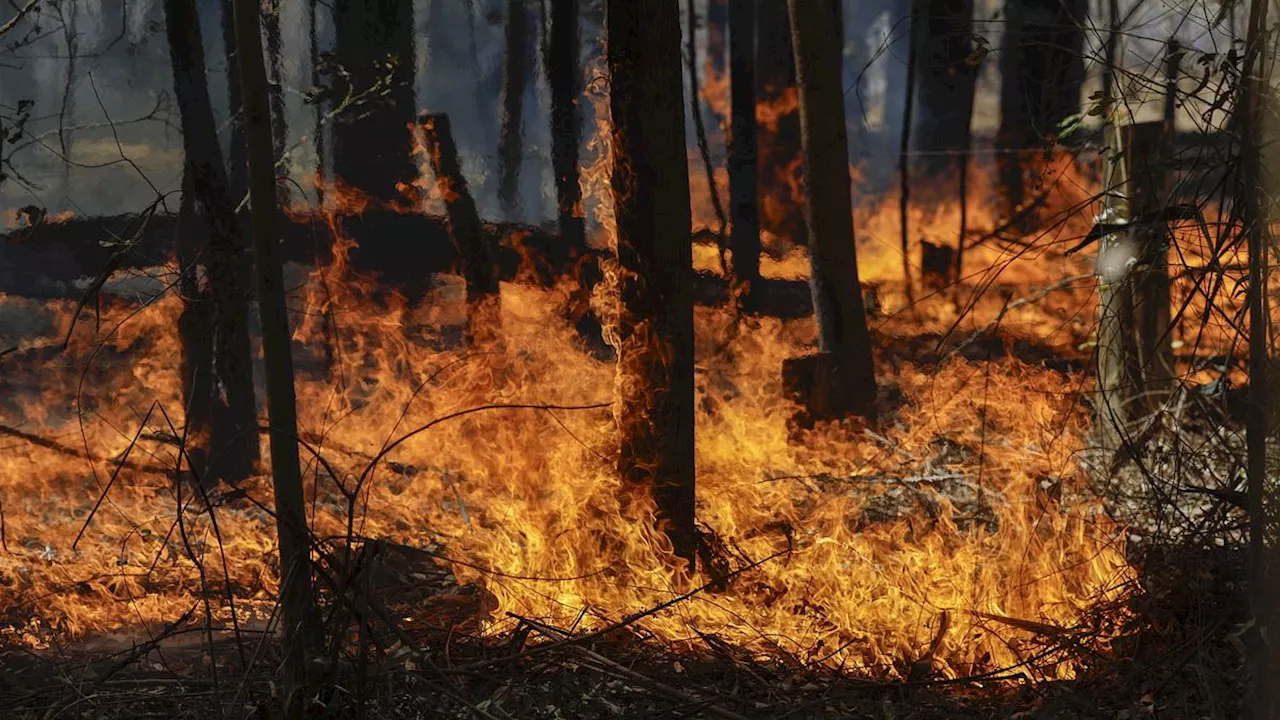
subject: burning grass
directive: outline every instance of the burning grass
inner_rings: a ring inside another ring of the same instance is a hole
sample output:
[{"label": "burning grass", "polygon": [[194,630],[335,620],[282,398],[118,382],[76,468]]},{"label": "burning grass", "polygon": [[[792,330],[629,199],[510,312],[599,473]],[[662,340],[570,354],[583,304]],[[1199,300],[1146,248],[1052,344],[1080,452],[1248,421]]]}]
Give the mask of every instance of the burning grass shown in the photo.
[{"label": "burning grass", "polygon": [[[713,636],[760,656],[884,677],[905,677],[924,658],[947,678],[1027,664],[1041,677],[1069,677],[1077,671],[1070,654],[1040,653],[1046,637],[1089,637],[1105,648],[1108,629],[1091,625],[1090,604],[1115,599],[1134,574],[1125,563],[1122,536],[1095,504],[1062,502],[1062,490],[1082,483],[1074,455],[1083,445],[1087,417],[1075,394],[1083,379],[1008,359],[985,364],[953,358],[937,365],[882,361],[884,385],[901,398],[892,419],[875,433],[849,424],[798,430],[778,373],[783,359],[806,352],[814,341],[811,321],[733,317],[725,308],[698,309],[698,515],[732,577],[714,592],[699,592],[640,622],[655,637],[681,647]],[[502,336],[485,347],[459,348],[447,338],[462,311],[448,282],[419,307],[375,300],[376,281],[347,274],[339,257],[334,266],[316,270],[295,300],[298,349],[316,358],[334,327],[330,367],[313,366],[298,377],[299,416],[310,455],[308,493],[313,531],[331,550],[351,538],[378,537],[417,547],[434,547],[460,583],[482,586],[487,602],[482,631],[499,635],[512,628],[511,614],[584,630],[598,629],[716,582],[710,574],[688,577],[673,569],[648,496],[621,485],[613,470],[612,367],[577,349],[572,329],[558,318],[569,287],[502,286]],[[253,504],[218,508],[216,529],[205,504],[161,469],[174,466],[182,416],[175,325],[181,302],[170,293],[141,307],[109,302],[97,323],[77,325],[71,350],[52,367],[27,366],[40,392],[13,400],[26,428],[78,452],[69,454],[15,440],[0,463],[7,553],[0,557],[0,601],[12,634],[27,643],[163,624],[203,601],[217,623],[262,621],[276,591],[271,515],[269,481],[255,478],[245,489]],[[72,307],[52,306],[63,324],[50,337],[60,337]]]}]

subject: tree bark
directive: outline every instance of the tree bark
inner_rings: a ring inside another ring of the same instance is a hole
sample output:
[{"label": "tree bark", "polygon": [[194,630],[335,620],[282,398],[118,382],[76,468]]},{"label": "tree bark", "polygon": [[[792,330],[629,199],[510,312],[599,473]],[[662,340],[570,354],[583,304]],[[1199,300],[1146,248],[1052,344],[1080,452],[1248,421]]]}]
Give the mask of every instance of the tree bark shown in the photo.
[{"label": "tree bark", "polygon": [[925,180],[912,187],[914,196],[931,201],[953,201],[961,170],[963,154],[969,151],[970,127],[978,66],[973,62],[973,0],[913,0],[911,35],[911,50],[915,75],[913,86],[914,100],[910,131],[911,177]]},{"label": "tree bark", "polygon": [[515,212],[518,204],[519,178],[523,157],[523,100],[532,64],[529,40],[530,19],[525,0],[506,0],[505,40],[505,56],[502,91],[502,114],[498,150],[500,180],[498,194],[504,210],[509,215]]},{"label": "tree bark", "polygon": [[235,0],[222,0],[222,34],[224,47],[226,80],[228,91],[229,130],[230,134],[228,157],[229,169],[229,189],[234,204],[238,206],[247,192],[247,159],[245,154],[247,145],[244,135],[243,110],[239,80],[238,55],[234,28],[233,7]]},{"label": "tree bark", "polygon": [[[1100,319],[1098,334],[1098,426],[1102,447],[1116,449],[1126,442],[1133,423],[1148,416],[1163,404],[1174,385],[1170,308],[1170,286],[1167,269],[1169,239],[1167,227],[1139,227],[1103,238],[1097,258]],[[1105,185],[1108,189],[1103,217],[1110,223],[1123,223],[1132,218],[1158,212],[1168,201],[1167,146],[1163,122],[1111,127],[1111,146],[1118,149],[1106,159]]]},{"label": "tree bark", "polygon": [[548,50],[547,69],[551,100],[552,165],[557,190],[558,224],[563,247],[559,252],[580,253],[586,246],[584,220],[582,212],[578,162],[581,118],[577,105],[580,94],[578,0],[551,0],[551,29]]},{"label": "tree bark", "polygon": [[819,335],[819,351],[815,389],[819,394],[809,408],[816,415],[826,417],[858,414],[874,422],[876,415],[876,389],[871,345],[858,271],[852,220],[852,207],[841,81],[841,68],[834,0],[789,0],[798,91],[807,196],[806,219],[810,245],[812,294]]},{"label": "tree bark", "polygon": [[582,120],[578,104],[581,94],[579,19],[579,0],[551,0],[550,37],[547,46],[546,68],[551,99],[552,166],[557,190],[557,223],[559,230],[559,243],[543,249],[551,267],[574,266],[573,278],[577,286],[570,293],[567,314],[585,346],[599,355],[607,356],[611,350],[602,338],[602,326],[591,310],[590,300],[601,275],[598,262],[588,255],[580,179],[579,148]]},{"label": "tree bark", "polygon": [[1264,210],[1263,193],[1270,189],[1264,170],[1267,161],[1275,162],[1275,155],[1264,139],[1264,123],[1271,101],[1267,49],[1269,42],[1267,19],[1270,3],[1260,0],[1252,0],[1236,121],[1242,139],[1236,200],[1248,251],[1249,373],[1249,400],[1246,418],[1246,493],[1249,516],[1248,579],[1251,622],[1245,635],[1247,691],[1244,706],[1246,716],[1256,720],[1280,718],[1280,694],[1275,681],[1280,668],[1280,650],[1275,639],[1280,622],[1280,547],[1269,534],[1277,511],[1275,491],[1267,487],[1274,475],[1276,452],[1267,445],[1278,440],[1273,435],[1273,382],[1268,373],[1274,366],[1269,357],[1273,330],[1268,298],[1272,216]]},{"label": "tree bark", "polygon": [[613,161],[611,184],[615,206],[618,263],[621,268],[617,337],[618,373],[617,419],[620,432],[619,472],[632,485],[650,487],[675,555],[693,564],[696,546],[695,524],[693,326],[691,215],[681,76],[679,4],[674,0],[640,3],[629,0],[606,0],[606,23]]},{"label": "tree bark", "polygon": [[176,97],[182,124],[185,160],[183,206],[189,214],[201,216],[208,229],[208,242],[203,263],[207,277],[207,287],[196,285],[194,275],[197,250],[188,243],[180,250],[186,306],[180,329],[184,341],[184,362],[189,404],[188,431],[196,451],[191,458],[206,460],[206,465],[192,468],[210,486],[220,479],[235,484],[251,475],[258,462],[257,416],[248,325],[248,276],[251,263],[237,226],[219,146],[207,82],[199,19],[192,4],[181,0],[166,0],[164,6]]},{"label": "tree bark", "polygon": [[278,217],[271,114],[260,29],[260,10],[258,0],[235,0],[235,34],[240,53],[240,79],[245,111],[253,227],[270,427],[270,447],[280,558],[280,594],[281,624],[284,632],[286,677],[292,691],[285,702],[290,708],[300,708],[301,692],[295,692],[306,685],[307,656],[321,645],[321,631],[313,598],[309,532],[306,519],[297,439],[298,435],[291,341],[280,258],[278,254]]},{"label": "tree bark", "polygon": [[[270,72],[270,99],[273,121],[273,155],[277,174],[286,174],[285,157],[287,146],[287,131],[286,108],[283,92],[282,38],[280,24],[281,0],[270,0],[269,7],[264,13],[265,36]],[[277,188],[280,204],[285,205],[289,204],[290,192],[289,183],[278,183]]]},{"label": "tree bark", "polygon": [[1000,54],[1002,83],[1000,124],[996,141],[999,176],[1008,213],[1012,213],[1029,200],[1024,177],[1038,174],[1048,152],[1052,151],[1060,122],[1080,110],[1082,84],[1085,78],[1082,23],[1086,10],[1084,0],[1005,0],[1006,29]]},{"label": "tree bark", "polygon": [[730,85],[731,103],[730,134],[728,166],[730,197],[732,268],[734,277],[745,289],[744,306],[750,310],[752,294],[760,280],[759,259],[761,248],[758,200],[759,189],[757,159],[756,90],[754,42],[755,38],[756,0],[735,0],[729,8]]},{"label": "tree bark", "polygon": [[410,158],[412,150],[411,126],[416,118],[413,83],[415,62],[412,3],[404,0],[335,0],[335,53],[339,64],[348,72],[351,89],[357,94],[367,94],[375,87],[384,89],[335,123],[331,136],[334,174],[339,180],[381,202],[395,201],[399,196],[399,184],[412,182],[417,176]]},{"label": "tree bark", "polygon": [[468,314],[467,335],[469,342],[491,335],[498,321],[497,306],[500,289],[494,264],[481,232],[481,226],[475,204],[462,174],[448,116],[444,114],[422,113],[417,121],[422,132],[430,163],[442,196],[445,198],[447,222],[450,236],[460,260],[466,288]]}]

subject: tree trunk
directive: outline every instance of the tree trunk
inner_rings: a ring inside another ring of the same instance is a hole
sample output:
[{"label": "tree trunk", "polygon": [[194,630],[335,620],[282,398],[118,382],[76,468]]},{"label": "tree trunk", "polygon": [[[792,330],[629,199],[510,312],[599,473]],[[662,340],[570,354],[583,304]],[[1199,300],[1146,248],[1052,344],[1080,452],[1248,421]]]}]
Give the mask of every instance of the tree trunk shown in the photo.
[{"label": "tree trunk", "polygon": [[910,176],[923,181],[912,186],[912,195],[927,201],[955,201],[963,153],[969,152],[970,126],[978,65],[973,60],[973,0],[913,0],[911,38],[915,77],[913,86],[914,98],[910,132]]},{"label": "tree trunk", "polygon": [[337,179],[381,202],[395,201],[399,196],[398,185],[411,182],[417,177],[411,158],[412,144],[411,127],[416,117],[413,84],[415,63],[412,3],[404,0],[334,0],[335,52],[339,64],[350,74],[349,81],[353,92],[364,95],[375,88],[384,89],[339,120],[333,127],[332,138],[333,171]]},{"label": "tree trunk", "polygon": [[1026,190],[1025,177],[1038,175],[1047,155],[1052,150],[1061,121],[1079,111],[1082,85],[1085,78],[1082,21],[1086,12],[1084,0],[1005,0],[1006,29],[1000,55],[1002,84],[1000,121],[996,146],[1002,152],[997,157],[1003,199],[1007,204],[1006,212],[1013,213],[1033,199]]},{"label": "tree trunk", "polygon": [[585,345],[594,352],[607,354],[608,346],[603,342],[601,325],[591,310],[590,299],[601,276],[598,263],[586,254],[587,246],[579,173],[579,145],[582,120],[577,103],[581,95],[581,72],[579,64],[579,0],[551,0],[551,27],[545,62],[551,98],[551,121],[552,165],[556,186],[559,245],[543,249],[552,267],[563,267],[572,262],[577,268],[573,274],[576,286],[570,295],[567,314]]},{"label": "tree trunk", "polygon": [[203,46],[198,17],[192,4],[181,0],[166,0],[164,5],[176,97],[182,124],[185,160],[183,206],[207,224],[209,241],[204,261],[208,287],[198,287],[193,274],[196,251],[187,244],[180,256],[187,307],[180,322],[184,348],[189,409],[189,433],[197,451],[192,458],[203,457],[208,464],[192,468],[209,487],[220,478],[234,485],[251,474],[258,462],[257,416],[248,325],[248,275],[251,262],[237,227],[219,146],[205,72]]},{"label": "tree trunk", "polygon": [[563,247],[557,250],[562,253],[580,253],[586,246],[584,220],[582,212],[578,160],[581,120],[577,105],[580,93],[578,0],[551,0],[551,28],[548,46],[547,72],[551,98],[551,120],[552,164],[557,193],[558,223]]},{"label": "tree trunk", "polygon": [[876,390],[871,345],[859,279],[852,223],[852,208],[841,80],[841,67],[834,0],[789,0],[798,89],[807,197],[806,215],[811,261],[811,284],[819,341],[812,412],[822,418],[858,414],[874,422],[876,414]]},{"label": "tree trunk", "polygon": [[786,108],[787,112],[774,123],[767,123],[757,129],[759,168],[761,227],[787,242],[802,245],[806,243],[803,209],[805,200],[802,189],[800,161],[801,147],[798,112],[792,104],[796,86],[794,59],[792,55],[790,24],[785,3],[780,0],[764,0],[757,3],[756,42],[756,74],[758,103],[768,109],[766,117],[772,116],[775,111]]},{"label": "tree trunk", "polygon": [[623,479],[635,485],[651,487],[675,555],[693,563],[696,546],[695,526],[693,324],[691,217],[680,58],[680,15],[677,0],[638,3],[633,0],[606,0],[606,22],[613,162],[611,181],[615,209],[618,262],[621,268],[617,339],[619,400],[616,407],[621,441],[619,469]]},{"label": "tree trunk", "polygon": [[758,170],[757,166],[755,56],[754,52],[756,0],[735,0],[729,9],[730,80],[731,110],[728,166],[730,193],[732,268],[735,280],[746,287],[745,307],[752,308],[751,296],[760,280],[759,259],[761,249],[758,201]]},{"label": "tree trunk", "polygon": [[1275,640],[1280,621],[1280,550],[1273,533],[1277,507],[1275,491],[1268,487],[1275,474],[1276,450],[1267,446],[1278,441],[1273,435],[1274,383],[1268,371],[1275,366],[1269,358],[1274,330],[1269,307],[1269,264],[1273,238],[1274,211],[1268,212],[1263,201],[1273,182],[1263,169],[1275,161],[1275,152],[1266,140],[1274,134],[1274,127],[1264,126],[1272,100],[1269,73],[1267,18],[1270,2],[1252,0],[1240,91],[1235,120],[1242,139],[1236,200],[1248,253],[1249,363],[1249,399],[1246,417],[1246,493],[1249,516],[1248,575],[1250,621],[1245,637],[1247,690],[1244,715],[1255,720],[1280,718],[1280,694],[1275,681],[1280,668],[1280,648]]},{"label": "tree trunk", "polygon": [[247,144],[244,137],[243,108],[239,78],[237,45],[235,37],[233,11],[234,0],[222,0],[222,33],[224,47],[230,134],[228,158],[229,168],[229,189],[234,205],[239,205],[247,192],[247,167],[246,150]]},{"label": "tree trunk", "polygon": [[245,111],[254,243],[256,253],[257,283],[264,352],[270,428],[269,436],[280,560],[280,614],[284,637],[286,678],[292,692],[286,695],[286,706],[300,708],[301,692],[296,692],[306,685],[307,656],[321,645],[321,631],[312,593],[310,538],[305,511],[297,438],[298,434],[291,342],[281,264],[278,254],[278,214],[269,95],[259,27],[259,0],[235,0],[235,35],[240,53],[240,79]]},{"label": "tree trunk", "polygon": [[[1160,407],[1173,389],[1174,376],[1170,320],[1170,287],[1167,269],[1168,228],[1139,226],[1128,232],[1112,234],[1101,241],[1097,260],[1100,318],[1098,334],[1098,427],[1102,446],[1113,450],[1125,443],[1132,425]],[[1164,161],[1167,153],[1163,122],[1111,127],[1111,146],[1119,151],[1107,155],[1105,173],[1106,195],[1104,217],[1108,223],[1123,223],[1135,217],[1157,213],[1166,204],[1170,190]]]},{"label": "tree trunk", "polygon": [[[287,174],[285,163],[285,155],[287,147],[287,133],[286,108],[283,92],[282,36],[280,26],[281,0],[270,0],[269,7],[264,13],[265,34],[270,73],[270,98],[273,122],[273,146],[276,171],[278,175]],[[290,192],[289,183],[277,183],[277,191],[281,205],[289,204]]]},{"label": "tree trunk", "polygon": [[498,150],[500,179],[499,184],[499,198],[505,212],[511,216],[518,206],[519,176],[523,158],[523,100],[532,64],[529,40],[530,19],[525,0],[506,0],[505,53],[502,92],[502,114]]},{"label": "tree trunk", "polygon": [[466,286],[466,300],[468,309],[467,332],[468,340],[473,342],[484,337],[492,337],[499,320],[497,310],[500,287],[491,254],[485,245],[475,204],[462,174],[448,116],[444,114],[423,113],[418,118],[429,160],[441,194],[445,199],[449,233],[461,263]]}]

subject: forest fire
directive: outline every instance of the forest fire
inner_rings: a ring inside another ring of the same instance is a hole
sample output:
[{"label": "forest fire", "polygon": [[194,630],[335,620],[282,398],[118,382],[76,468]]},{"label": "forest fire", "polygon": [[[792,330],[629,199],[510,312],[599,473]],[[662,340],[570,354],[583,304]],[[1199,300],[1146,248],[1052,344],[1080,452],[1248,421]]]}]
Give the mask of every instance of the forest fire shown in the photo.
[{"label": "forest fire", "polygon": [[[707,1],[703,4],[553,1],[536,14],[520,0],[486,9],[432,3],[428,36],[470,28],[416,53],[415,6],[296,8],[238,0],[220,7],[227,76],[210,83],[207,8],[166,0],[161,9],[182,148],[157,184],[113,142],[149,188],[141,213],[0,200],[0,668],[0,705],[52,718],[109,684],[128,712],[234,716],[475,717],[896,717],[895,702],[928,719],[965,704],[1017,717],[1116,683],[1106,715],[1141,717],[1197,672],[1182,707],[1200,709],[1253,678],[1204,679],[1214,667],[1262,667],[1261,630],[1269,453],[1265,273],[1260,200],[1206,196],[1221,168],[1191,168],[1177,123],[1185,48],[1170,40],[1163,121],[1120,112],[1123,84],[1113,73],[1090,95],[1082,62],[1083,16],[1006,13],[994,42],[976,32],[983,9],[924,0],[909,6]],[[33,102],[0,114],[0,142],[56,132],[68,159],[71,130],[26,129]],[[309,14],[308,64],[285,62],[285,13]],[[1205,51],[1196,95],[1249,74]],[[60,682],[10,693],[59,662]],[[27,183],[0,144],[0,181]],[[0,30],[33,24],[36,0]],[[451,58],[474,71],[465,83],[445,74]],[[139,697],[173,681],[180,700]],[[1000,87],[983,66],[998,43]],[[1261,143],[1246,116],[1238,136]],[[287,97],[287,75],[310,86]]]},{"label": "forest fire", "polygon": [[[723,586],[644,619],[645,630],[676,644],[713,636],[763,655],[898,677],[926,655],[949,675],[1031,663],[1046,677],[1071,676],[1075,667],[1033,657],[1036,634],[1081,632],[1092,604],[1116,597],[1130,576],[1120,529],[1080,494],[1076,453],[1084,444],[1086,413],[1068,390],[1086,381],[1009,358],[980,363],[957,357],[931,367],[887,354],[881,361],[902,400],[894,421],[879,432],[838,424],[802,431],[788,426],[795,409],[776,370],[814,341],[811,321],[735,317],[728,307],[697,311],[698,521],[724,549]],[[716,581],[711,567],[693,577],[672,569],[647,496],[620,485],[611,464],[613,366],[579,350],[559,310],[571,288],[502,284],[502,335],[480,347],[459,347],[445,338],[464,315],[453,282],[443,282],[418,308],[378,293],[376,280],[351,273],[340,250],[331,264],[314,271],[296,298],[296,342],[309,358],[296,382],[301,420],[307,461],[309,512],[317,538],[380,538],[437,551],[459,583],[480,585],[489,599],[484,630],[502,633],[509,613],[582,629],[598,628]],[[71,330],[72,303],[49,304],[59,323],[48,338],[73,337],[55,381],[44,366],[40,392],[14,400],[29,430],[62,445],[13,444],[3,461],[5,616],[33,618],[9,629],[32,643],[171,620],[199,601],[225,624],[233,602],[241,624],[266,615],[275,589],[270,516],[252,506],[218,508],[215,528],[205,504],[171,478],[182,404],[175,325],[181,302],[169,294],[138,308],[112,301]],[[865,276],[879,287],[886,317],[878,332],[899,337],[945,332],[958,318],[950,298],[937,297],[903,309],[896,252],[877,242],[879,223],[894,223],[892,199],[859,210]],[[1009,258],[985,248],[982,266],[1028,287],[1065,274],[1045,271],[1044,259]],[[1062,324],[1043,304],[1011,310],[1002,327],[1025,330]],[[330,209],[318,214],[339,232],[340,218],[368,206],[358,195],[329,187]],[[804,277],[802,248],[763,268],[767,276]],[[983,301],[970,312],[964,327],[984,327],[1003,307]],[[599,173],[583,173],[590,206],[607,214]],[[269,485],[256,478],[243,489],[269,507]],[[1082,324],[1046,340],[1065,347],[1078,340]]]}]

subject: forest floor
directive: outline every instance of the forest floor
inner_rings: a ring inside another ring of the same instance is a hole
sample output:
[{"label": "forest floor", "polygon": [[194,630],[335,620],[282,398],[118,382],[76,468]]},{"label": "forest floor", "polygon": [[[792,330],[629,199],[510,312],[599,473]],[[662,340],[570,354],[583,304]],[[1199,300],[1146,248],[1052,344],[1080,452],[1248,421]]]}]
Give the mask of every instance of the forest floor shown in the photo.
[{"label": "forest floor", "polygon": [[[531,621],[506,638],[480,640],[458,630],[480,601],[440,575],[414,586],[436,585],[434,593],[414,598],[390,592],[378,594],[393,616],[404,602],[436,609],[432,623],[376,628],[373,643],[353,642],[341,660],[330,665],[322,690],[309,694],[307,717],[411,719],[444,718],[873,718],[883,720],[962,718],[1115,718],[1229,718],[1239,716],[1243,653],[1238,634],[1245,619],[1242,550],[1230,547],[1197,550],[1183,547],[1145,550],[1140,582],[1126,601],[1131,619],[1106,655],[1087,657],[1084,671],[1073,681],[1038,682],[1015,670],[974,678],[891,682],[761,660],[720,642],[701,651],[675,650],[643,639],[638,625],[601,636],[568,637]],[[103,645],[36,653],[14,647],[0,650],[0,716],[17,720],[79,717],[105,720],[149,718],[275,718],[279,704],[278,648],[253,637],[238,652],[232,638],[213,639],[217,666],[211,669],[209,647],[199,627],[188,627],[112,650]]]}]

